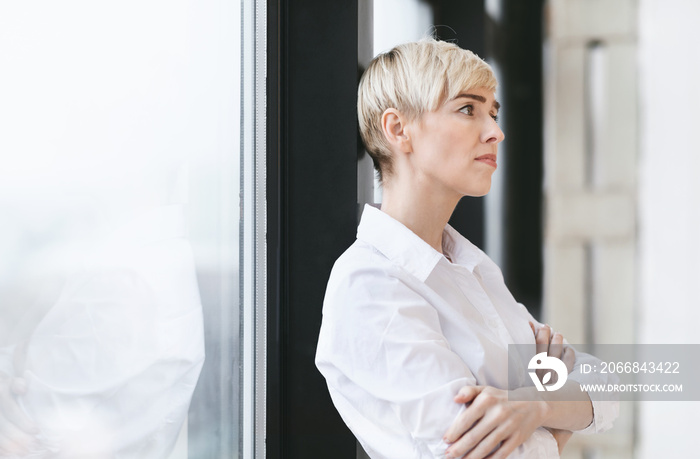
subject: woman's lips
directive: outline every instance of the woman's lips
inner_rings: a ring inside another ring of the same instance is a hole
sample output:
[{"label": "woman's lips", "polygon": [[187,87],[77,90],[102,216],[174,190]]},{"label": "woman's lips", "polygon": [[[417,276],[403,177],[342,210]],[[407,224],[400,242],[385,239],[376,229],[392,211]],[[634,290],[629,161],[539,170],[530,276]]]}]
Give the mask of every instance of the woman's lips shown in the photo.
[{"label": "woman's lips", "polygon": [[475,160],[478,161],[485,163],[495,168],[497,168],[497,156],[494,154],[487,154],[476,158]]}]

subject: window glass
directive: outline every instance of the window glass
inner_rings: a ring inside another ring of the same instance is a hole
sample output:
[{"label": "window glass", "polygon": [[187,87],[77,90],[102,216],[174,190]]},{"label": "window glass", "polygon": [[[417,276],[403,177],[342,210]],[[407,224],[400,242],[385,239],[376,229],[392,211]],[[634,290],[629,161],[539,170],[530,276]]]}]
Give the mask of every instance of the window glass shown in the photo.
[{"label": "window glass", "polygon": [[[262,400],[246,409],[242,400],[244,388],[256,400],[256,373],[265,375],[254,333],[261,284],[245,280],[261,271],[258,232],[263,231],[259,189],[264,186],[258,155],[265,143],[255,142],[258,117],[245,121],[242,114],[256,111],[256,19],[253,1],[127,0],[116,3],[77,1],[4,2],[0,6],[0,216],[0,393],[0,456],[9,451],[21,456],[30,450],[67,457],[238,457],[245,441],[254,442],[255,431],[243,428]],[[245,205],[254,207],[242,217]]]}]

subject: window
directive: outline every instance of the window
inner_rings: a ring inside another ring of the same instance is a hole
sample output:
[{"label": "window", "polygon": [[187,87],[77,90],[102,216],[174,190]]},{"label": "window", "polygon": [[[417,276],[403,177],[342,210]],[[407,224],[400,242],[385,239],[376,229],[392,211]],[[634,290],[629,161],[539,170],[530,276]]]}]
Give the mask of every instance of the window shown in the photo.
[{"label": "window", "polygon": [[265,401],[265,85],[265,3],[251,0],[155,1],[114,3],[75,2],[37,6],[23,3],[0,5],[0,158],[0,303],[0,372],[27,380],[27,391],[15,400],[41,430],[41,449],[72,455],[124,454],[129,457],[264,457]]}]

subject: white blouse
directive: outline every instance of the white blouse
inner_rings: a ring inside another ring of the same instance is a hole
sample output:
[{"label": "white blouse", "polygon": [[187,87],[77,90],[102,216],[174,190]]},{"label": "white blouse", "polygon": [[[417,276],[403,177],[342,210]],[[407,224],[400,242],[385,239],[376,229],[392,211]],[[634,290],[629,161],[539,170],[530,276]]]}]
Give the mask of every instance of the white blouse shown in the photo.
[{"label": "white blouse", "polygon": [[[534,344],[534,336],[528,322],[537,323],[522,304],[517,303],[505,285],[501,271],[489,257],[448,225],[443,232],[443,249],[452,262],[400,223],[376,208],[366,206],[358,229],[357,240],[337,261],[330,276],[323,307],[323,318],[315,363],[326,379],[333,402],[348,426],[372,458],[421,458],[444,457],[447,446],[441,439],[464,406],[452,400],[463,385],[487,385],[508,390],[508,344]],[[514,458],[559,458],[556,441],[546,429],[540,428],[509,457]],[[584,432],[597,432],[608,429],[617,415],[617,403],[593,401],[594,420]],[[592,357],[577,352],[576,369],[581,361]],[[527,386],[528,376],[524,370],[518,380]],[[568,378],[576,380],[575,371]]]}]

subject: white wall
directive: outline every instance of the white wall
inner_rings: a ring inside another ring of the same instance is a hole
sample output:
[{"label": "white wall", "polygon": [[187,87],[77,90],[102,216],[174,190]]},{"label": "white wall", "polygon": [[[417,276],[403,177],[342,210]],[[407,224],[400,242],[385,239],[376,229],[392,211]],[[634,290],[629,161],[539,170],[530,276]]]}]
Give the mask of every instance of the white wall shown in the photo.
[{"label": "white wall", "polygon": [[[546,3],[545,80],[545,146],[544,319],[574,344],[635,343],[635,321],[637,302],[637,199],[638,115],[636,0],[550,0]],[[634,410],[632,404],[624,404],[613,429],[603,435],[587,436],[575,435],[564,450],[564,458],[627,458],[633,456]]]},{"label": "white wall", "polygon": [[375,55],[389,50],[399,44],[418,40],[432,33],[432,11],[430,5],[424,0],[374,0],[374,51]]},{"label": "white wall", "polygon": [[[700,299],[697,288],[700,277],[700,146],[696,137],[700,123],[700,113],[697,108],[700,103],[700,54],[698,50],[700,31],[696,20],[700,17],[700,2],[692,0],[640,0],[639,35],[641,157],[640,162],[640,288],[639,341],[645,343],[699,343]],[[700,409],[700,402],[649,402],[640,405],[637,458],[672,457],[698,457],[697,414]]]}]

